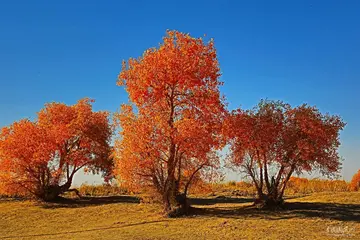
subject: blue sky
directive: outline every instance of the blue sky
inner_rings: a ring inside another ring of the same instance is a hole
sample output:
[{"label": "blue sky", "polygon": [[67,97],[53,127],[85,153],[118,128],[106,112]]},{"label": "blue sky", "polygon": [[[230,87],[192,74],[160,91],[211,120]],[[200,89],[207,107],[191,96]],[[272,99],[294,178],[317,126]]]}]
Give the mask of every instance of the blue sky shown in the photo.
[{"label": "blue sky", "polygon": [[[341,135],[342,144],[340,152],[345,159],[343,166],[343,175],[348,181],[360,166],[360,21],[360,1],[196,1],[32,1],[0,0],[0,128],[24,117],[33,118],[46,102],[57,101],[73,104],[82,97],[90,97],[96,100],[94,108],[116,112],[121,103],[127,102],[127,93],[121,88],[116,86],[116,79],[121,67],[121,61],[130,57],[139,57],[147,48],[158,46],[167,29],[173,29],[189,33],[195,37],[214,38],[222,73],[222,79],[225,83],[221,90],[226,95],[230,110],[238,107],[249,108],[255,105],[261,98],[278,99],[297,105],[305,102],[318,107],[323,112],[341,115],[348,124]],[[95,177],[78,176],[76,183],[98,181]]]}]

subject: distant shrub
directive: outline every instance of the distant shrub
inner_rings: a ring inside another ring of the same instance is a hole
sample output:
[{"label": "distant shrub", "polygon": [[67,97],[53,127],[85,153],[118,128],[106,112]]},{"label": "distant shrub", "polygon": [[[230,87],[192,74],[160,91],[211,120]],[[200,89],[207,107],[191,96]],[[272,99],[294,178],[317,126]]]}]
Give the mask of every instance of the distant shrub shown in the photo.
[{"label": "distant shrub", "polygon": [[197,181],[196,184],[192,185],[190,188],[189,193],[192,194],[202,194],[200,195],[208,194],[212,193],[212,185],[203,181]]},{"label": "distant shrub", "polygon": [[349,189],[349,185],[346,181],[342,180],[337,180],[315,179],[311,179],[295,177],[291,177],[291,178],[288,183],[288,186],[286,190],[286,194],[290,195],[295,194],[308,194],[318,192],[339,192],[348,191]]},{"label": "distant shrub", "polygon": [[194,189],[190,192],[193,194],[207,194],[216,195],[237,196],[252,196],[255,194],[255,190],[254,186],[250,183],[242,181],[240,182],[232,181],[228,181],[230,182],[210,183],[202,183],[201,187],[199,192],[199,186],[194,187]]},{"label": "distant shrub", "polygon": [[236,186],[236,184],[237,186],[236,181],[229,181],[227,184],[227,185],[232,186]]},{"label": "distant shrub", "polygon": [[[349,191],[349,185],[346,181],[342,180],[311,179],[295,177],[291,177],[291,179],[289,180],[285,194],[288,195],[308,194],[320,192],[340,192]],[[194,188],[191,194],[199,194],[224,195],[229,196],[256,196],[256,190],[253,184],[249,182],[243,181],[238,182],[230,181],[226,182],[207,184],[203,184],[201,188]]]},{"label": "distant shrub", "polygon": [[129,194],[128,190],[120,186],[106,184],[100,185],[94,185],[82,184],[78,189],[80,195],[85,196],[110,196],[121,195],[125,195]]},{"label": "distant shrub", "polygon": [[357,173],[355,173],[350,183],[350,190],[353,191],[359,191],[360,187],[360,168]]}]

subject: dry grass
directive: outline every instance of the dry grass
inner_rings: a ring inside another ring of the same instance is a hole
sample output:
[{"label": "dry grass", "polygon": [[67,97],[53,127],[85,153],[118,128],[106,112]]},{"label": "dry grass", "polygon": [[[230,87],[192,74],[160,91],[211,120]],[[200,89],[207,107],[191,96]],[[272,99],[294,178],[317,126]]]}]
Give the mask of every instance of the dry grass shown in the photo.
[{"label": "dry grass", "polygon": [[163,218],[156,205],[140,204],[136,198],[128,196],[93,198],[85,198],[81,200],[64,202],[60,204],[44,204],[26,201],[0,200],[0,239],[133,239],[223,239],[360,239],[360,192],[345,192],[341,193],[319,193],[304,197],[287,199],[286,210],[271,212],[258,210],[250,206],[252,199],[241,197],[243,198],[198,198],[192,200],[193,206],[197,207],[194,215],[177,219],[169,219]]},{"label": "dry grass", "polygon": [[[288,183],[286,190],[286,194],[291,195],[303,195],[315,193],[328,192],[345,192],[350,191],[349,183],[343,180],[317,179],[311,179],[295,177],[292,177]],[[193,193],[200,194],[225,195],[226,196],[256,196],[256,191],[255,187],[252,183],[241,181],[239,182],[231,181],[229,182],[218,183],[208,184],[203,184],[199,187],[195,186],[195,188],[191,189]]]}]

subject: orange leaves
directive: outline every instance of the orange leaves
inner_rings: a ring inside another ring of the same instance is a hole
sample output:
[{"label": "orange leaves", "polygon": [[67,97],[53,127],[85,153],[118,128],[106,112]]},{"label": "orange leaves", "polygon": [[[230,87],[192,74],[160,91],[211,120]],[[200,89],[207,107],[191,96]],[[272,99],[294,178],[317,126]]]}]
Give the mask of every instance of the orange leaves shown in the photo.
[{"label": "orange leaves", "polygon": [[[340,145],[339,136],[340,131],[344,128],[345,124],[339,116],[331,116],[327,114],[325,115],[321,114],[318,109],[304,104],[287,112],[286,118],[288,119],[287,129],[288,134],[284,138],[288,144],[288,146],[292,146],[298,148],[297,160],[303,164],[304,170],[310,171],[316,163],[320,166],[320,170],[324,172],[336,172],[340,166],[340,159],[337,150]],[[295,155],[294,150],[291,155]]]},{"label": "orange leaves", "polygon": [[112,129],[108,122],[108,113],[104,112],[93,112],[91,104],[92,100],[86,99],[82,99],[77,104],[70,106],[60,103],[49,103],[39,112],[37,121],[22,120],[2,129],[0,136],[0,174],[8,171],[7,182],[17,185],[20,188],[36,195],[50,185],[57,185],[64,181],[72,180],[73,174],[81,168],[87,165],[91,170],[104,169],[111,166],[109,155],[111,150],[109,144],[112,133]]},{"label": "orange leaves", "polygon": [[39,127],[34,123],[28,120],[21,120],[8,127],[3,128],[1,134],[0,147],[2,155],[2,159],[6,161],[15,160],[15,161],[10,164],[21,164],[22,162],[33,163],[39,163],[46,162],[50,158],[52,153],[52,149],[54,149],[54,143],[48,134],[43,129]]},{"label": "orange leaves", "polygon": [[16,193],[21,194],[26,193],[25,189],[33,189],[37,188],[31,183],[39,176],[37,172],[37,166],[46,166],[48,161],[52,158],[55,149],[55,143],[45,131],[36,124],[28,120],[23,120],[13,123],[11,126],[3,128],[0,134],[0,181],[5,184],[6,193],[11,194]]},{"label": "orange leaves", "polygon": [[287,183],[294,172],[299,173],[306,171],[318,170],[325,175],[332,175],[336,174],[340,167],[340,158],[338,154],[339,140],[339,132],[343,129],[345,125],[338,116],[323,115],[315,107],[311,107],[305,104],[298,107],[293,108],[289,105],[279,101],[266,101],[262,100],[255,108],[249,111],[235,110],[227,118],[223,127],[223,132],[230,145],[231,152],[229,156],[230,164],[235,167],[239,167],[243,171],[251,178],[257,190],[258,197],[262,198],[265,190],[268,197],[276,201],[282,201],[283,196]]},{"label": "orange leaves", "polygon": [[174,31],[168,31],[163,44],[160,45],[159,49],[151,49],[144,52],[143,56],[138,59],[130,59],[127,65],[123,62],[123,67],[118,79],[118,85],[126,87],[130,97],[130,100],[138,106],[150,101],[150,99],[160,99],[171,87],[176,85],[180,93],[192,88],[194,93],[198,92],[202,95],[200,85],[207,84],[216,91],[218,83],[218,77],[220,76],[216,53],[212,43],[204,44],[201,39],[192,38],[188,35]]},{"label": "orange leaves", "polygon": [[246,153],[254,157],[259,161],[277,162],[281,165],[287,165],[294,164],[298,171],[306,170],[310,171],[315,167],[319,168],[324,172],[336,172],[340,164],[340,159],[337,153],[337,149],[339,145],[339,133],[345,125],[338,116],[323,115],[314,107],[302,105],[293,109],[288,105],[281,102],[261,101],[257,108],[251,111],[244,112],[240,111],[234,112],[226,122],[224,133],[231,139],[232,156],[234,161],[241,161]]},{"label": "orange leaves", "polygon": [[353,191],[358,191],[360,188],[360,170],[358,170],[358,172],[354,174],[350,183],[350,190]]},{"label": "orange leaves", "polygon": [[142,185],[163,185],[169,177],[173,182],[175,178],[183,179],[179,176],[187,171],[198,171],[198,166],[216,165],[217,158],[209,157],[209,153],[223,144],[220,134],[222,121],[226,113],[223,100],[220,95],[219,87],[222,83],[218,79],[220,75],[216,52],[212,41],[205,44],[201,38],[197,39],[176,31],[168,31],[159,48],[153,48],[145,51],[139,59],[131,59],[126,63],[124,62],[117,84],[125,87],[129,95],[130,100],[136,108],[135,110],[128,106],[122,106],[121,112],[115,115],[115,120],[121,128],[120,133],[121,137],[115,142],[115,147],[117,162],[117,171],[122,180],[137,186]]}]

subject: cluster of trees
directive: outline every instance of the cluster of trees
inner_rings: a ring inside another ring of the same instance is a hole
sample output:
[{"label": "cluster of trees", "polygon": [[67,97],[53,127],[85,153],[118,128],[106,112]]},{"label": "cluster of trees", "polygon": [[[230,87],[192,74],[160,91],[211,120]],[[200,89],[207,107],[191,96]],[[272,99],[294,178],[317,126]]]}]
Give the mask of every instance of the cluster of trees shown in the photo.
[{"label": "cluster of trees", "polygon": [[[211,180],[217,177],[220,164],[219,150],[229,143],[230,149],[228,159],[232,166],[240,169],[251,178],[256,187],[259,199],[268,204],[278,204],[282,202],[284,190],[292,174],[317,169],[327,176],[336,173],[340,167],[340,158],[338,154],[339,140],[339,132],[346,126],[339,117],[320,113],[318,109],[305,104],[294,108],[280,101],[261,101],[254,109],[245,111],[240,109],[231,112],[227,111],[224,97],[220,93],[219,87],[223,84],[219,79],[221,75],[213,40],[207,42],[176,31],[168,31],[160,47],[147,50],[141,57],[124,62],[117,84],[126,88],[131,103],[122,105],[119,113],[114,114],[114,124],[109,123],[109,114],[105,112],[92,112],[90,100],[85,99],[72,106],[56,103],[49,104],[39,113],[37,121],[22,120],[2,129],[0,136],[0,177],[6,187],[29,193],[46,200],[51,199],[68,190],[75,172],[84,167],[95,172],[103,171],[106,177],[115,176],[120,183],[134,190],[150,188],[159,196],[167,213],[188,208],[187,195],[189,187],[197,181]],[[110,146],[113,127],[120,129],[114,145]]]}]

